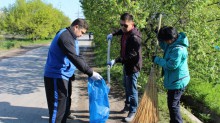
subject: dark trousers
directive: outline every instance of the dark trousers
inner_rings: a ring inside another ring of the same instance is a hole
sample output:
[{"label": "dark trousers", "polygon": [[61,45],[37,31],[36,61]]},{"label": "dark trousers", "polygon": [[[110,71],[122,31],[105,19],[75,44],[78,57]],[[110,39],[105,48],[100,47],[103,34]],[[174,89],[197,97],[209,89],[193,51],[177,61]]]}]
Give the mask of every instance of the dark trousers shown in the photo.
[{"label": "dark trousers", "polygon": [[72,100],[71,102],[72,88],[72,81],[76,80],[75,79],[75,75],[74,75],[69,79],[68,88],[68,94],[66,108],[66,113],[67,117],[66,115],[67,118],[71,113],[70,108],[71,110],[71,104]]},{"label": "dark trousers", "polygon": [[69,81],[63,79],[57,78],[52,78],[44,77],[44,80],[46,95],[48,105],[49,113],[49,123],[66,123],[66,120],[68,115],[65,113],[67,113],[66,106],[67,108],[68,86]]},{"label": "dark trousers", "polygon": [[167,95],[167,101],[169,110],[170,118],[170,123],[183,123],[180,111],[180,99],[184,91],[184,89],[181,89],[177,90],[168,90]]}]

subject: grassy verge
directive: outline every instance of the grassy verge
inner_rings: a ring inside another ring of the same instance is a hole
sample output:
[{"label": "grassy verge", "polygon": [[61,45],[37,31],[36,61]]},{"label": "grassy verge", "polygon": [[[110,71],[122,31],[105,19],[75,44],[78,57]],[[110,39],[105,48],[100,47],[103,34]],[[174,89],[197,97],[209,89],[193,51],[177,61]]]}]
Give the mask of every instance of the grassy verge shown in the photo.
[{"label": "grassy verge", "polygon": [[48,40],[38,40],[34,41],[30,40],[8,40],[0,41],[0,50],[7,50],[12,49],[19,48],[23,46],[38,45],[45,45],[50,43],[51,41],[51,39],[46,39]]},{"label": "grassy verge", "polygon": [[197,79],[193,78],[192,78],[188,87],[187,88],[186,94],[183,99],[184,99],[185,106],[186,105],[191,108],[193,113],[198,117],[204,121],[202,122],[216,122],[217,119],[220,120],[220,98],[219,100],[220,94],[220,85],[218,81],[216,82],[208,82],[198,78]]}]

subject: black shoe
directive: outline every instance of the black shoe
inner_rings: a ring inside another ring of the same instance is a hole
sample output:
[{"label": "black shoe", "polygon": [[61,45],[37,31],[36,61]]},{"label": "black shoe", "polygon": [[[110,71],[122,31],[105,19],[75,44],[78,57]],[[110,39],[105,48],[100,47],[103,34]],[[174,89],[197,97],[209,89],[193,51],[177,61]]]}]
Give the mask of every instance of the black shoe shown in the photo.
[{"label": "black shoe", "polygon": [[72,114],[68,115],[70,116],[67,116],[68,119],[72,119],[72,120],[76,119],[76,116]]},{"label": "black shoe", "polygon": [[126,122],[130,122],[134,119],[135,115],[135,113],[129,113],[127,117],[124,119]]},{"label": "black shoe", "polygon": [[125,112],[129,111],[129,104],[125,104],[124,108],[119,112],[123,113],[127,113]]}]

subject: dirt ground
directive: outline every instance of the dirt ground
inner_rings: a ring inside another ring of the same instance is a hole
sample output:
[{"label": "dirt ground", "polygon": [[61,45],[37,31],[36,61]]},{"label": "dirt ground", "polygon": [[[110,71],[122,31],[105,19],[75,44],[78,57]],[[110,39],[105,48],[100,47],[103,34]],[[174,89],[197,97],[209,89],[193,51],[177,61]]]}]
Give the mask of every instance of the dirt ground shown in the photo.
[{"label": "dirt ground", "polygon": [[[76,75],[76,80],[72,82],[73,89],[72,94],[72,102],[73,100],[72,111],[75,116],[76,114],[77,119],[73,121],[67,121],[70,123],[88,123],[89,121],[89,103],[87,89],[87,75],[82,74],[81,72],[77,72]],[[121,123],[123,118],[127,116],[127,115],[125,112],[124,114],[120,113],[120,111],[124,106],[124,100],[123,95],[124,97],[123,91],[119,86],[114,84],[115,85],[111,85],[109,96],[110,108],[110,115],[108,120],[107,123]],[[100,70],[93,64],[94,58],[94,53],[91,51],[88,52],[82,49],[81,48],[81,52],[84,57],[91,67],[92,65],[94,70],[99,72]]]},{"label": "dirt ground", "polygon": [[[69,123],[85,123],[89,122],[89,103],[87,91],[87,77],[81,74],[79,74],[79,75],[73,83],[73,89],[72,102],[73,100],[72,110],[73,114],[77,116],[77,119],[74,121],[69,121]],[[120,111],[123,107],[124,106],[124,102],[120,95],[120,93],[116,90],[111,89],[110,92],[109,96],[110,108],[111,111],[110,112],[109,121],[108,119],[107,123],[121,123],[123,118],[128,114],[121,114]],[[75,100],[76,99],[78,100]]]}]

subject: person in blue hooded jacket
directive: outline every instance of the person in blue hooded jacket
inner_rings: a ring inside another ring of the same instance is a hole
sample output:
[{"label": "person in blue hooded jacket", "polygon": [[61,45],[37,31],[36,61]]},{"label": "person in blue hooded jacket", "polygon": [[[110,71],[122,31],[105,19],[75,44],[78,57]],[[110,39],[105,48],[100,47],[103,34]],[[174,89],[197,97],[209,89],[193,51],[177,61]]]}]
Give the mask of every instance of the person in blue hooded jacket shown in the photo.
[{"label": "person in blue hooded jacket", "polygon": [[187,49],[189,45],[188,40],[184,32],[178,33],[175,28],[165,26],[159,30],[157,37],[158,38],[160,47],[164,50],[164,54],[163,58],[157,56],[153,56],[152,61],[157,64],[163,68],[162,74],[164,77],[164,87],[168,90],[167,93],[167,101],[169,110],[170,118],[170,123],[183,123],[182,118],[180,112],[180,99],[186,87],[190,80],[190,78],[187,60],[188,58],[188,53]]}]

